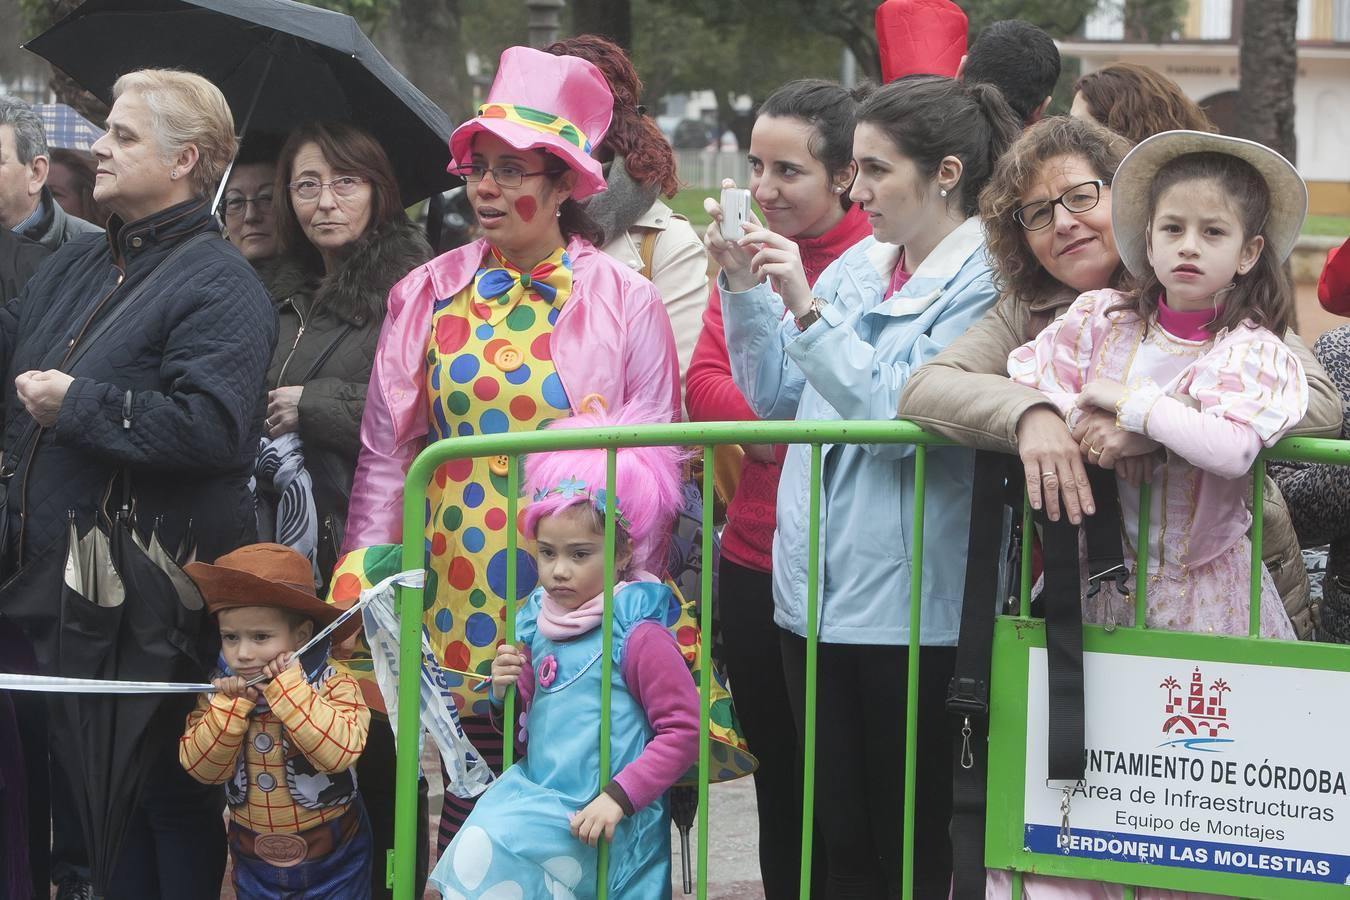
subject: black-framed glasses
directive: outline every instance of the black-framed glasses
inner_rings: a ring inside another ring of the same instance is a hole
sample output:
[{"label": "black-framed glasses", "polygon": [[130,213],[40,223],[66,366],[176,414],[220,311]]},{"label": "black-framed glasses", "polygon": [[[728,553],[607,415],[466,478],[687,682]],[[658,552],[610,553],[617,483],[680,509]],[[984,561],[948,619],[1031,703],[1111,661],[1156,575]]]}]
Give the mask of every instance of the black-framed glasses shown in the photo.
[{"label": "black-framed glasses", "polygon": [[270,192],[252,197],[248,197],[240,194],[226,196],[221,205],[225,217],[233,219],[245,217],[247,206],[251,203],[260,215],[268,215],[271,211],[273,203],[273,197]]},{"label": "black-framed glasses", "polygon": [[355,194],[361,186],[367,183],[367,179],[359,176],[346,175],[338,177],[326,182],[313,178],[303,178],[290,183],[288,187],[298,200],[311,201],[318,199],[324,187],[329,187],[335,196],[342,198],[347,198]]},{"label": "black-framed glasses", "polygon": [[1029,231],[1040,230],[1050,225],[1054,219],[1054,207],[1059,204],[1071,213],[1084,213],[1094,208],[1099,203],[1102,189],[1108,186],[1104,180],[1096,179],[1072,186],[1059,196],[1053,199],[1026,204],[1014,210],[1012,216],[1023,229]]},{"label": "black-framed glasses", "polygon": [[454,167],[450,172],[470,183],[479,183],[490,173],[498,186],[508,188],[520,187],[525,177],[552,176],[559,174],[557,170],[544,170],[532,172],[525,171],[518,166],[510,165],[491,167],[479,164]]}]

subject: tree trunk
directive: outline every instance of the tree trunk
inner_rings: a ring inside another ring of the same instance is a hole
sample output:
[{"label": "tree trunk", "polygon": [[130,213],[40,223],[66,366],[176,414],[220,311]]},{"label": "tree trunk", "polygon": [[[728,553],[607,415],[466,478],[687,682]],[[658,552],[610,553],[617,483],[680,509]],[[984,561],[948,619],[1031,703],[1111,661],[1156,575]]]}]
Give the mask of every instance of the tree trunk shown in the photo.
[{"label": "tree trunk", "polygon": [[1296,35],[1299,0],[1264,0],[1244,3],[1242,13],[1236,135],[1265,144],[1281,153],[1292,162],[1296,161],[1295,110],[1294,92],[1298,66]]},{"label": "tree trunk", "polygon": [[850,3],[841,4],[836,14],[823,21],[821,30],[838,38],[853,53],[862,76],[876,83],[881,84],[881,72],[879,52],[874,23],[874,11],[877,4],[870,1],[862,4]]},{"label": "tree trunk", "polygon": [[633,48],[631,0],[572,0],[572,29],[575,34],[596,34],[607,38],[622,47],[631,54]]},{"label": "tree trunk", "polygon": [[1180,28],[1186,4],[1183,0],[1124,0],[1124,23],[1125,37],[1126,41],[1157,43],[1164,41]]},{"label": "tree trunk", "polygon": [[465,61],[466,53],[463,41],[459,0],[400,0],[397,13],[387,20],[383,29],[389,49],[388,54],[407,78],[448,115],[453,124],[468,119],[473,98]]}]

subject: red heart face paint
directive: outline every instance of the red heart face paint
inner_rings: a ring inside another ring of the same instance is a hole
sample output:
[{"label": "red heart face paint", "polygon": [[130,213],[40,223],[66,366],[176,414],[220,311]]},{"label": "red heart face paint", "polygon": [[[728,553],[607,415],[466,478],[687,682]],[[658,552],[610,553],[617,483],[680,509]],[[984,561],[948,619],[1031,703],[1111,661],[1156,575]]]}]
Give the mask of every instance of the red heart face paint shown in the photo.
[{"label": "red heart face paint", "polygon": [[517,213],[524,222],[531,222],[536,215],[538,210],[538,204],[535,198],[531,196],[526,195],[518,197],[514,201],[514,207]]}]

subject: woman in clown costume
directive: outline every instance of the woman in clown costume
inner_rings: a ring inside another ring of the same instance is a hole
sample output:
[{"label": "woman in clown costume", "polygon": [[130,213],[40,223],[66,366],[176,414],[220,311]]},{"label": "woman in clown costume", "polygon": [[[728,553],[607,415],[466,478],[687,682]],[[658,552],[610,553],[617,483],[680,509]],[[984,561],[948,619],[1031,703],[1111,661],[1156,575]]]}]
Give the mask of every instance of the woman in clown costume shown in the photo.
[{"label": "woman in clown costume", "polygon": [[[613,101],[604,76],[586,61],[515,46],[504,51],[486,104],[450,138],[451,170],[464,178],[484,238],[449,252],[412,271],[392,289],[370,381],[361,432],[362,443],[344,539],[345,555],[333,576],[332,601],[350,601],[368,579],[366,549],[401,542],[403,484],[410,461],[430,442],[451,437],[535,430],[598,402],[604,408],[640,402],[670,421],[679,416],[679,380],[673,334],[660,297],[649,282],[595,249],[601,235],[576,202],[606,188],[601,167],[588,153],[608,128]],[[519,550],[516,597],[506,597],[506,462],[505,457],[452,461],[439,468],[430,487],[425,530],[428,553],[425,627],[443,668],[488,674],[497,643],[504,637],[503,614],[532,592],[538,582],[533,559]],[[490,726],[488,694],[474,680],[450,673],[452,691],[466,734],[495,770],[501,766],[501,736]],[[446,846],[474,803],[447,793],[439,846]],[[367,699],[382,707],[376,690],[367,690]]]}]

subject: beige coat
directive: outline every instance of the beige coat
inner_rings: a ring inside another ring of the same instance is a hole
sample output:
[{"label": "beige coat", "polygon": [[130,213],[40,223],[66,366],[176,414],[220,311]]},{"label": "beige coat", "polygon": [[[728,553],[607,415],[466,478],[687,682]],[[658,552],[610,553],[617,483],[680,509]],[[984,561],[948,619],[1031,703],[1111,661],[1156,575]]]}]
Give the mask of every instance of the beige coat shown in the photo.
[{"label": "beige coat", "polygon": [[[1077,294],[1068,291],[1026,304],[1006,296],[972,328],[911,377],[899,403],[899,414],[930,431],[976,448],[1016,454],[1018,421],[1030,407],[1047,404],[1044,396],[1035,390],[1015,384],[1006,376],[1008,354],[1037,334],[1072,303]],[[1285,502],[1272,480],[1266,477],[1263,555],[1300,638],[1310,638],[1316,620],[1301,555]],[[1300,339],[1290,331],[1285,339],[1304,367],[1309,383],[1309,408],[1304,420],[1290,432],[1290,436],[1338,437],[1343,419],[1339,393],[1327,374]]]},{"label": "beige coat", "polygon": [[[707,272],[708,264],[703,242],[685,217],[675,213],[658,199],[630,228],[605,244],[601,250],[638,273],[646,275],[656,287],[671,321],[679,364],[681,388],[702,326],[702,316],[707,304],[709,286]],[[650,269],[644,272],[643,241],[648,235],[655,236],[651,246]]]}]

